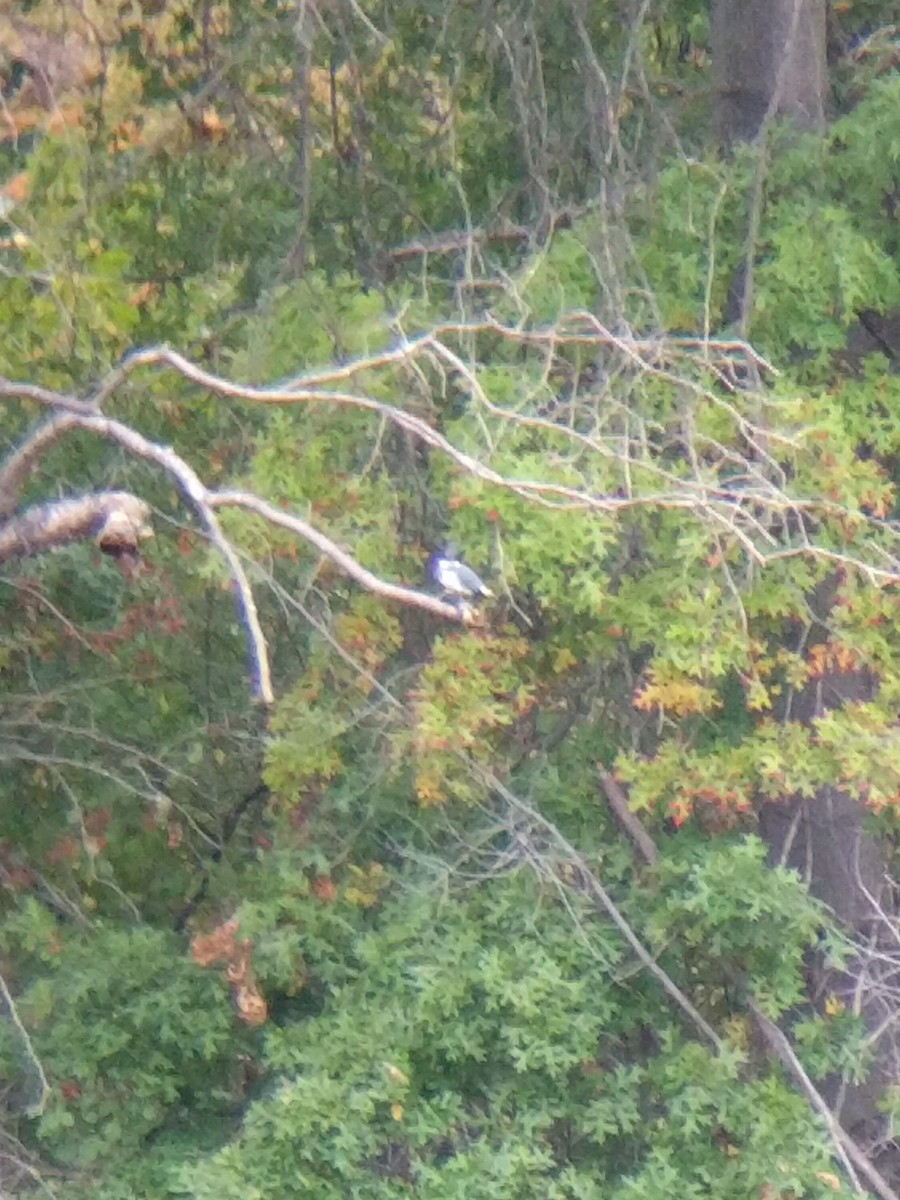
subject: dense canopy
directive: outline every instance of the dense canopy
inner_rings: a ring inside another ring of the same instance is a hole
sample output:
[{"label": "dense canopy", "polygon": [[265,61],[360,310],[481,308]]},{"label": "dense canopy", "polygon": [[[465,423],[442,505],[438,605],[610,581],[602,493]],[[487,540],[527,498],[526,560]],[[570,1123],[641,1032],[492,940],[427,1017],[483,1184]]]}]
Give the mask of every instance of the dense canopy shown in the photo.
[{"label": "dense canopy", "polygon": [[880,0],[481,0],[22,0],[0,13],[0,961],[1,1192],[73,1200],[709,1200],[900,1196],[897,863],[900,671],[900,264],[898,249],[900,6]]}]

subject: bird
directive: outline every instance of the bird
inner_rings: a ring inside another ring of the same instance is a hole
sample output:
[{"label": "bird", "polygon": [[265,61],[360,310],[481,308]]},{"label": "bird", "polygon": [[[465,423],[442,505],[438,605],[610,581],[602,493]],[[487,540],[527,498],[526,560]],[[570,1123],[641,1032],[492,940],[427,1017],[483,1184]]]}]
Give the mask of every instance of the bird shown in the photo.
[{"label": "bird", "polygon": [[429,569],[432,577],[444,594],[469,599],[477,597],[491,597],[493,593],[473,570],[455,556],[449,546],[433,553],[429,561]]}]

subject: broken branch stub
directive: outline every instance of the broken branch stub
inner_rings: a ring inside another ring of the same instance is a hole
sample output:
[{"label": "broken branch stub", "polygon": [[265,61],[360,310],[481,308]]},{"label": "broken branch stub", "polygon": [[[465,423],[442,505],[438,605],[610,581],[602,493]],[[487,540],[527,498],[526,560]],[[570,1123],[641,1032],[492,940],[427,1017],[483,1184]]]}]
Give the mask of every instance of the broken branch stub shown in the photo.
[{"label": "broken branch stub", "polygon": [[13,559],[37,555],[92,536],[102,551],[113,556],[136,555],[143,540],[153,535],[149,504],[130,493],[115,491],[91,494],[32,506],[0,523],[0,564]]}]

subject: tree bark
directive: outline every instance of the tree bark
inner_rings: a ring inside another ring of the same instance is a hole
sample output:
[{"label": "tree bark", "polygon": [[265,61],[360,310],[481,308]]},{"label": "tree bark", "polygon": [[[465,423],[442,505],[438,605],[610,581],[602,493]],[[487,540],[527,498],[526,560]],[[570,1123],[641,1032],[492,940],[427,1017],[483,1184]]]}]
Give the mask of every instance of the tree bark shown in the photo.
[{"label": "tree bark", "polygon": [[[788,804],[764,802],[759,811],[760,831],[769,846],[772,860],[794,867],[808,882],[811,893],[824,903],[861,949],[840,971],[826,966],[819,960],[809,964],[809,1000],[820,1012],[829,998],[835,998],[862,1016],[872,1036],[872,1067],[864,1081],[855,1084],[836,1075],[821,1088],[841,1125],[865,1147],[881,1143],[885,1120],[879,1106],[886,1088],[896,1080],[898,1057],[897,987],[900,964],[898,960],[897,902],[882,843],[867,825],[866,805],[837,786],[828,786],[811,798],[798,797]],[[865,669],[832,672],[807,684],[784,717],[808,725],[831,709],[869,700],[877,689],[877,682]],[[900,1175],[900,1161],[892,1148],[875,1156],[881,1169],[894,1182]],[[829,580],[810,601],[826,618],[834,599],[834,580]]]},{"label": "tree bark", "polygon": [[824,103],[827,84],[825,0],[711,0],[711,19],[717,131],[723,146],[754,139],[767,121],[777,117],[788,117],[800,130],[824,129]]},{"label": "tree bark", "polygon": [[[875,1144],[885,1123],[878,1106],[887,1085],[895,1081],[899,1056],[894,1025],[898,947],[897,903],[889,876],[884,844],[868,829],[865,804],[835,785],[787,804],[762,801],[759,812],[760,830],[769,846],[771,859],[795,867],[808,882],[811,892],[825,904],[862,949],[840,972],[812,963],[810,971],[810,1001],[820,1006],[828,996],[838,996],[850,1010],[860,1012],[873,1036],[873,1068],[860,1085],[835,1078],[825,1092],[841,1124],[864,1144]],[[823,130],[827,80],[825,0],[711,0],[711,15],[717,132],[724,147],[757,138],[774,118],[786,118],[801,130]],[[866,670],[832,673],[809,684],[782,717],[808,725],[828,710],[870,698],[878,684]],[[832,576],[809,599],[821,625],[816,638],[825,639],[838,581]],[[879,1163],[893,1179],[900,1175],[898,1165],[884,1154]],[[745,269],[752,269],[753,245]],[[752,289],[740,289],[746,298],[752,299]]]}]

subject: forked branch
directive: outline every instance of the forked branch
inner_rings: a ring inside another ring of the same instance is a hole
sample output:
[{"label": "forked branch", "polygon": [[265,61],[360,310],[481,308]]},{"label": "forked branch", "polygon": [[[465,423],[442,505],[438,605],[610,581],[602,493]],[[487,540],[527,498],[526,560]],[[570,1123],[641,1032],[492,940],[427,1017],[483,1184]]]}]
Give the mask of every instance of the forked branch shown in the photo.
[{"label": "forked branch", "polygon": [[[274,696],[268,652],[251,585],[238,552],[222,529],[215,510],[222,507],[240,507],[255,512],[269,522],[291,530],[336,564],[341,571],[372,592],[387,599],[423,609],[439,617],[457,622],[471,619],[467,606],[449,604],[435,596],[380,579],[324,534],[300,518],[288,514],[251,493],[232,491],[219,493],[206,487],[191,466],[171,448],[155,443],[123,423],[101,415],[92,408],[85,412],[72,411],[40,427],[14,452],[0,470],[0,482],[6,481],[10,495],[17,495],[28,474],[62,433],[81,428],[120,445],[135,457],[159,466],[176,484],[208,538],[225,561],[237,593],[240,611],[250,648],[256,694],[264,704],[273,704]],[[136,550],[141,540],[151,534],[149,505],[131,492],[98,492],[29,507],[0,521],[0,563],[18,557],[42,553],[91,535],[108,554]],[[34,399],[34,389],[27,389],[27,398]]]}]

